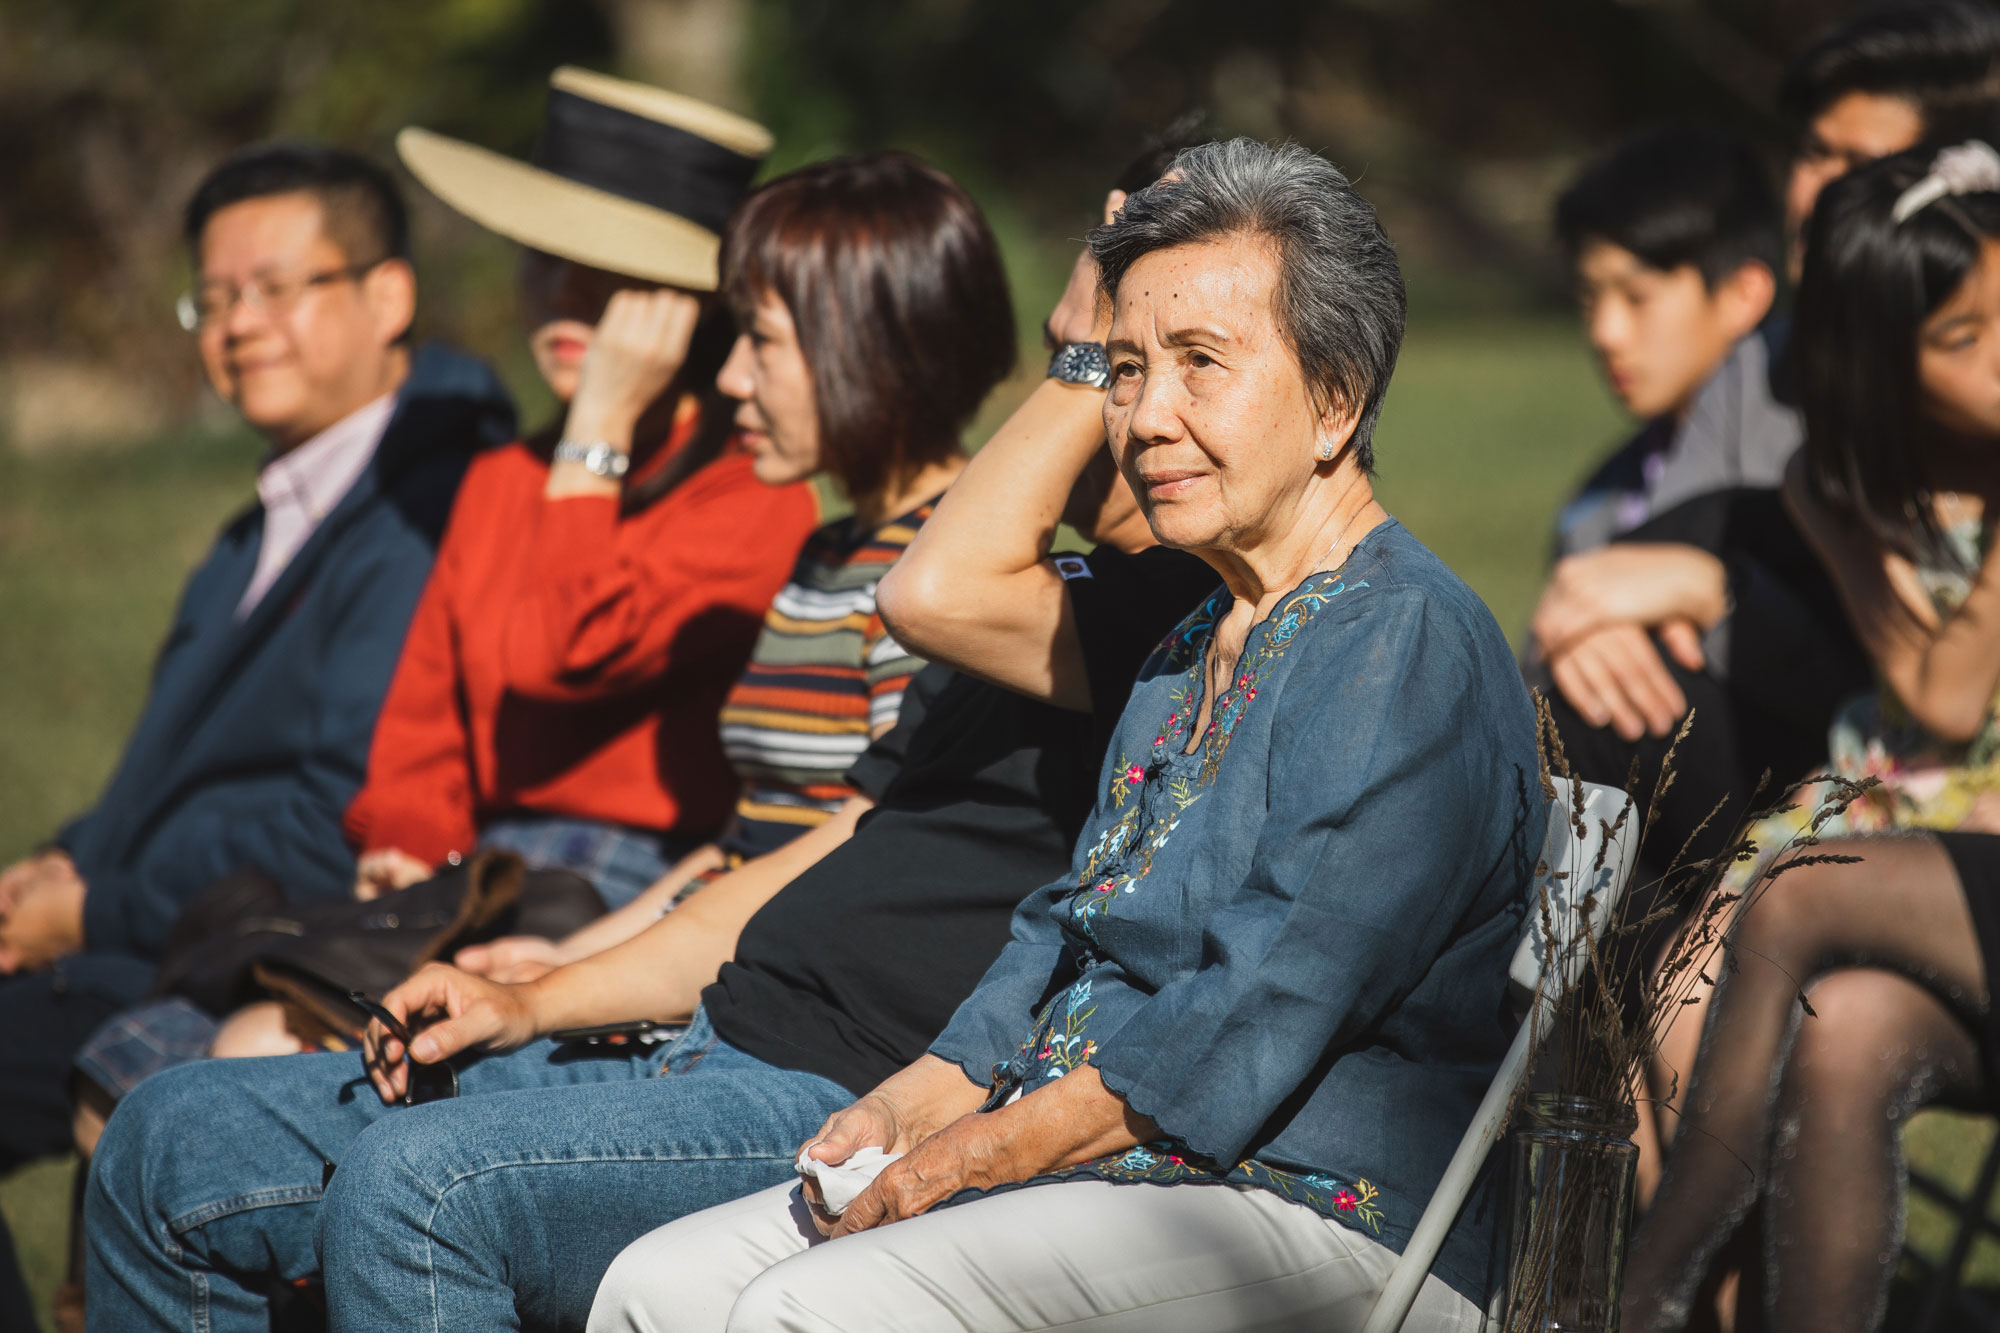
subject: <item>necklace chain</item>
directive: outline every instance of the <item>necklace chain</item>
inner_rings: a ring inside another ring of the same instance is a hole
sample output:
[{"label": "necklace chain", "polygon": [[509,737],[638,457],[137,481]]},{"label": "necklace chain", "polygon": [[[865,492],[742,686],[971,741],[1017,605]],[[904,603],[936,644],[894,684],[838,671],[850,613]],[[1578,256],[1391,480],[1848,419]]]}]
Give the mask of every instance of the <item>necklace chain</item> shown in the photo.
[{"label": "necklace chain", "polygon": [[[1212,699],[1217,691],[1217,672],[1220,666],[1219,642],[1212,640],[1205,655],[1208,659],[1204,673],[1207,679],[1203,712],[1208,712],[1208,699]],[[1307,576],[1320,568],[1340,543],[1365,504],[1349,515],[1333,539],[1314,563]],[[1195,719],[1190,715],[1189,725],[1192,730]],[[1232,665],[1230,676],[1235,671]]]},{"label": "necklace chain", "polygon": [[[1338,546],[1361,511],[1358,507],[1341,526],[1334,538],[1315,561],[1309,573],[1319,569]],[[1360,508],[1366,508],[1366,503]]]}]

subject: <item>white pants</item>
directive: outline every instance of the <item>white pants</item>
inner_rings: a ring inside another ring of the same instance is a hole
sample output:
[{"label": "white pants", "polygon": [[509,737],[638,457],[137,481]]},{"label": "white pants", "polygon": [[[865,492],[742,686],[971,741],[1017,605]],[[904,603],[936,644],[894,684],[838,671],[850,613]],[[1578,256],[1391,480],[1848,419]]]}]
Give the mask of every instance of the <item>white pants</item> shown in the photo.
[{"label": "white pants", "polygon": [[[1223,1333],[1229,1330],[1352,1330],[1361,1328],[1397,1256],[1374,1240],[1266,1190],[1206,1185],[1160,1186],[1079,1181],[1030,1187],[977,1200],[828,1243],[809,1222],[796,1185],[782,1185],[678,1220],[632,1243],[616,1260],[598,1289],[588,1333],[743,1333],[920,1330],[1022,1331],[1060,1328],[1109,1333]],[[1435,1276],[1423,1288],[1404,1329],[1476,1333],[1482,1313]]]}]

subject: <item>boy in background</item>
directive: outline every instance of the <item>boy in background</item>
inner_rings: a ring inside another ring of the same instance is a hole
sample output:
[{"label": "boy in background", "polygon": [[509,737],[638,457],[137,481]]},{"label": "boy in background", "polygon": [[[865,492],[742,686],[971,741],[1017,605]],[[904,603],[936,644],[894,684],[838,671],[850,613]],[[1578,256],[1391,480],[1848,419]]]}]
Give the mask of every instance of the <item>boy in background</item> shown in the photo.
[{"label": "boy in background", "polygon": [[[1823,752],[1825,725],[1838,690],[1868,677],[1822,580],[1799,563],[1803,551],[1773,493],[1798,436],[1797,416],[1783,399],[1783,325],[1775,321],[1739,344],[1702,386],[1638,489],[1612,495],[1613,515],[1564,512],[1578,539],[1559,545],[1560,560],[1536,610],[1531,647],[1546,664],[1563,732],[1604,762],[1603,780],[1621,781],[1636,755],[1646,784],[1691,702],[1700,708],[1710,734],[1739,728],[1732,687],[1751,684],[1769,661],[1812,659],[1825,665],[1816,697],[1779,699],[1769,736],[1743,738],[1739,767],[1752,778],[1765,767],[1789,774],[1802,746],[1808,768]],[[2000,86],[2000,11],[1972,0],[1919,0],[1876,6],[1820,34],[1789,64],[1778,97],[1794,136],[1783,197],[1789,268],[1796,272],[1802,233],[1821,188],[1847,170],[1925,140],[1951,142],[1986,124]],[[1664,825],[1691,830],[1714,802],[1685,781]],[[1778,549],[1764,549],[1746,584],[1741,542],[1767,547],[1775,531]],[[1632,477],[1628,470],[1605,477],[1596,489],[1616,491]],[[1717,563],[1727,566],[1728,599],[1714,596]],[[1720,619],[1720,604],[1732,600],[1752,613]],[[1712,836],[1727,837],[1727,819],[1716,819]]]},{"label": "boy in background", "polygon": [[[1751,148],[1726,132],[1698,127],[1668,127],[1640,133],[1585,170],[1557,202],[1555,229],[1574,266],[1585,333],[1613,393],[1642,426],[1635,436],[1600,465],[1557,518],[1557,548],[1562,556],[1593,549],[1632,529],[1655,512],[1654,493],[1670,472],[1677,435],[1702,389],[1731,358],[1769,359],[1760,328],[1775,299],[1779,243],[1778,207]],[[1758,415],[1759,431],[1738,441],[1737,472],[1755,472],[1774,486],[1798,437],[1794,414],[1768,401]]]}]

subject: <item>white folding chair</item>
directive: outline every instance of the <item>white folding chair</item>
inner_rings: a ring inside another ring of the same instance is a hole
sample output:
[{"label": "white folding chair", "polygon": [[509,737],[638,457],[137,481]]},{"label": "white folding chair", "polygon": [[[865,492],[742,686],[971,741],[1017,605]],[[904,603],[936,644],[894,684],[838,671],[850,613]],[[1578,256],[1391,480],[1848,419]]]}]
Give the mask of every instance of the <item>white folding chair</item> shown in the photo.
[{"label": "white folding chair", "polygon": [[[1370,1315],[1363,1333],[1398,1333],[1490,1151],[1503,1134],[1509,1110],[1527,1076],[1538,1043],[1548,1035],[1555,1006],[1588,964],[1583,946],[1586,899],[1594,929],[1601,931],[1625,891],[1637,858],[1640,832],[1636,809],[1618,817],[1632,802],[1623,790],[1584,782],[1582,834],[1573,827],[1575,793],[1568,779],[1553,778],[1557,798],[1552,802],[1542,855],[1547,878],[1538,877],[1529,902],[1527,928],[1510,967],[1510,980],[1530,1010]],[[1540,898],[1545,884],[1558,956],[1551,957],[1543,927]],[[1607,847],[1607,829],[1618,826]]]}]

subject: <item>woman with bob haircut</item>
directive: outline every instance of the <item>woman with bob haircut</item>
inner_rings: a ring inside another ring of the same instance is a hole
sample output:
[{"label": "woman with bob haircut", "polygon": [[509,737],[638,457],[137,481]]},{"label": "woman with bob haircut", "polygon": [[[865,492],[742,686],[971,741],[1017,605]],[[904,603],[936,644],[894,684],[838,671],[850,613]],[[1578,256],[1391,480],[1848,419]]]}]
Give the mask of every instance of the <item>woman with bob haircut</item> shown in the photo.
[{"label": "woman with bob haircut", "polygon": [[1750,830],[1765,862],[1811,820],[1813,860],[1775,876],[1732,927],[1733,966],[1720,973],[1672,1153],[1628,1267],[1624,1321],[1629,1329],[1681,1329],[1715,1254],[1761,1201],[1769,1327],[1777,1331],[1880,1328],[1903,1239],[1901,1124],[1916,1107],[1942,1094],[1993,1101],[1990,1073],[2000,1052],[1989,996],[2000,944],[2000,760],[2000,561],[1993,538],[2000,479],[2000,154],[1977,142],[1888,158],[1852,173],[1823,192],[1810,225],[1796,329],[1807,443],[1787,478],[1786,497],[1835,581],[1882,684],[1835,722],[1831,769],[1881,784],[1823,813],[1814,794]]},{"label": "woman with bob haircut", "polygon": [[[1479,599],[1375,502],[1371,438],[1404,331],[1402,275],[1374,213],[1336,169],[1304,150],[1239,140],[1192,148],[1089,238],[1109,301],[1106,433],[1157,537],[1210,562],[1224,585],[1155,651],[1123,712],[1071,873],[1023,902],[1009,944],[926,1056],[829,1118],[799,1151],[813,1182],[783,1184],[669,1225],[620,1255],[598,1296],[589,1327],[610,1330],[1031,1329],[1078,1326],[1200,1330],[1358,1328],[1436,1185],[1509,1041],[1503,993],[1543,823],[1533,712],[1504,637]],[[1493,1198],[1468,1205],[1418,1299],[1412,1327],[1475,1328],[1488,1295]],[[835,1217],[816,1179],[835,1166],[878,1173]]]},{"label": "woman with bob haircut", "polygon": [[[724,294],[743,329],[720,372],[718,388],[738,401],[735,438],[766,485],[783,486],[823,471],[853,503],[854,512],[814,532],[773,604],[745,671],[721,707],[721,740],[744,790],[720,836],[630,903],[559,942],[520,936],[465,951],[459,965],[501,981],[524,981],[628,940],[686,897],[730,877],[730,896],[751,910],[844,839],[870,804],[844,778],[871,738],[894,726],[906,680],[923,664],[896,644],[875,608],[875,590],[966,462],[959,434],[986,394],[1013,364],[1012,316],[996,244],[972,200],[942,173],[904,153],[881,153],[808,166],[773,181],[747,197],[724,237]],[[749,911],[723,916],[730,940]]]},{"label": "woman with bob haircut", "polygon": [[[361,1063],[350,1053],[183,1064],[144,1082],[119,1105],[100,1143],[87,1193],[88,1315],[92,1328],[264,1330],[271,1287],[322,1273],[334,1329],[398,1328],[419,1317],[439,1327],[579,1326],[604,1268],[625,1244],[674,1217],[760,1189],[788,1175],[795,1144],[853,1096],[830,1078],[757,1059],[719,1039],[696,1009],[748,917],[783,884],[751,873],[783,851],[724,878],[614,947],[516,986],[434,964],[383,999],[390,1013],[422,1030],[411,1050],[372,1027]],[[825,466],[850,487],[858,512],[810,541],[731,703],[750,737],[729,742],[752,781],[738,827],[801,826],[871,731],[893,723],[904,654],[871,624],[870,589],[963,460],[956,434],[1014,357],[1011,312],[997,245],[975,205],[951,179],[904,154],[881,154],[813,166],[769,183],[738,210],[723,235],[723,284],[744,322],[719,378],[760,479],[782,485]],[[683,1039],[589,1047],[548,1034],[642,1019],[693,1022]]]}]

